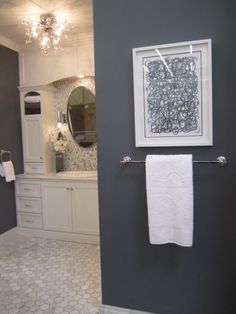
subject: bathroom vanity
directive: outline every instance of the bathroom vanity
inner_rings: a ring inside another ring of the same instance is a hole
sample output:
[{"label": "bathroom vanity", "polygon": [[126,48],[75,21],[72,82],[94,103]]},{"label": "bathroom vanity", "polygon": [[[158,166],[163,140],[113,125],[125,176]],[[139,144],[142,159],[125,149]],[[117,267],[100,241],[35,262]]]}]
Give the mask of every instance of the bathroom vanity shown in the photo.
[{"label": "bathroom vanity", "polygon": [[17,215],[18,228],[21,233],[51,238],[89,243],[99,243],[99,229],[98,206],[98,202],[97,179],[96,172],[72,172],[70,176],[70,172],[60,173],[52,173],[41,175],[35,175],[26,174],[18,175],[15,184]]},{"label": "bathroom vanity", "polygon": [[[24,170],[24,174],[17,175],[15,185],[17,217],[17,223],[19,232],[29,235],[88,243],[99,243],[98,193],[97,184],[97,171],[73,171],[55,172],[55,155],[50,148],[49,130],[56,126],[55,95],[56,88],[51,85],[39,86],[19,87],[21,104],[21,116]],[[87,87],[79,86],[72,91],[67,103],[67,120],[71,136],[73,141],[85,150],[96,142],[95,107],[95,96]]]}]

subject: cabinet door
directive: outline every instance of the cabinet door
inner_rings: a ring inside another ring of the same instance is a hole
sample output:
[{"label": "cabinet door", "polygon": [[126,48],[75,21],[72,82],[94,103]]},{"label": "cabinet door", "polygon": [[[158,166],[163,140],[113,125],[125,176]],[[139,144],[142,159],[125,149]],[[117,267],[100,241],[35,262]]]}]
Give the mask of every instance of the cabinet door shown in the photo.
[{"label": "cabinet door", "polygon": [[43,229],[48,230],[70,232],[72,232],[72,228],[71,205],[71,192],[69,188],[65,183],[51,182],[46,182],[42,184],[42,199],[43,221]]},{"label": "cabinet door", "polygon": [[98,195],[97,184],[93,182],[89,182],[87,183],[83,183],[72,185],[72,209],[73,227],[73,231],[77,233],[99,235],[99,228],[98,205]]},{"label": "cabinet door", "polygon": [[24,157],[24,161],[27,162],[43,162],[43,152],[42,137],[41,118],[38,116],[25,116],[23,119],[23,139]]}]

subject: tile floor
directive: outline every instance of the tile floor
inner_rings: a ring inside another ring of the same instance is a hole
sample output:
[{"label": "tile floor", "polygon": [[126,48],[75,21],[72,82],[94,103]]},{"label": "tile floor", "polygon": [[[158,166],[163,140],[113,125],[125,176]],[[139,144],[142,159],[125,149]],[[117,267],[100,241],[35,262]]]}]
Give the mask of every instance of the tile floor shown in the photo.
[{"label": "tile floor", "polygon": [[5,233],[0,236],[0,314],[67,314],[93,314],[98,313],[98,308],[101,303],[100,296],[100,259],[99,246],[95,245],[44,239],[33,238]]}]

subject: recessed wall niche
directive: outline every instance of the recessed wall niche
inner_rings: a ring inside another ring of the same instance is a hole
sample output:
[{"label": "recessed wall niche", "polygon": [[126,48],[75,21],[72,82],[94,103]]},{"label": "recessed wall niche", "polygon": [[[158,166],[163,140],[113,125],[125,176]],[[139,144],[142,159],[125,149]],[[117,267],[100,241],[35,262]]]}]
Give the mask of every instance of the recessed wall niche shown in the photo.
[{"label": "recessed wall niche", "polygon": [[[86,170],[97,170],[97,144],[84,148],[78,145],[75,141],[71,135],[67,123],[63,127],[66,133],[68,139],[68,143],[65,155],[64,156],[64,164],[65,170],[84,170],[84,165],[86,168]],[[79,86],[84,86],[91,90],[95,95],[95,80],[94,76],[88,76],[84,78],[69,78],[60,80],[53,83],[53,85],[56,89],[55,96],[55,126],[56,124],[56,115],[58,111],[65,113],[67,112],[67,105],[68,99],[73,89]]]}]

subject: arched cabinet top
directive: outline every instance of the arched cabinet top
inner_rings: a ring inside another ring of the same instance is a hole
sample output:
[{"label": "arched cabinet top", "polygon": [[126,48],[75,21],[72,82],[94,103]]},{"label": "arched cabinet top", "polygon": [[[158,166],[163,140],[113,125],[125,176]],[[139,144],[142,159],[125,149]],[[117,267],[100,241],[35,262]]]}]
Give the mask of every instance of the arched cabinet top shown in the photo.
[{"label": "arched cabinet top", "polygon": [[46,91],[53,92],[57,89],[51,85],[39,85],[37,86],[19,86],[18,89],[20,92],[37,92],[37,93],[41,91]]}]

